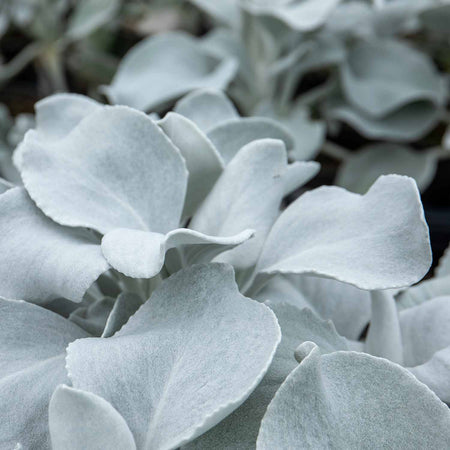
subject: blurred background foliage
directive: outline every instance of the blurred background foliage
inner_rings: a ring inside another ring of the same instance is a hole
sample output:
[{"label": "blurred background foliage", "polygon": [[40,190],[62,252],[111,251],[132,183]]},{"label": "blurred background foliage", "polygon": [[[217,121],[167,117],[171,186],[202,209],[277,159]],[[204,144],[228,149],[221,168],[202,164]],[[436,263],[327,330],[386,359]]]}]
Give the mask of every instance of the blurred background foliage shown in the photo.
[{"label": "blurred background foliage", "polygon": [[[317,159],[323,167],[319,175],[306,188],[327,184],[338,184],[356,192],[364,192],[381,173],[403,173],[415,177],[422,192],[424,207],[430,228],[435,261],[450,241],[450,114],[449,110],[450,60],[450,3],[442,0],[376,0],[372,1],[302,0],[190,0],[0,0],[0,176],[13,183],[21,183],[11,165],[11,153],[34,122],[33,112],[35,103],[42,98],[57,92],[81,93],[103,102],[113,99],[114,95],[105,96],[101,86],[109,86],[118,95],[121,87],[114,79],[129,62],[120,60],[137,44],[158,34],[181,31],[198,39],[198,46],[219,58],[234,58],[239,68],[226,89],[242,115],[263,115],[273,117],[285,124],[300,144],[295,159]],[[139,59],[139,67],[131,67],[134,72],[142,70],[143,77],[153,61],[143,52]],[[174,99],[168,102],[152,105],[152,109],[162,114],[173,106]],[[144,83],[135,87],[144,96],[151,90],[158,93],[159,85],[148,86]]]}]

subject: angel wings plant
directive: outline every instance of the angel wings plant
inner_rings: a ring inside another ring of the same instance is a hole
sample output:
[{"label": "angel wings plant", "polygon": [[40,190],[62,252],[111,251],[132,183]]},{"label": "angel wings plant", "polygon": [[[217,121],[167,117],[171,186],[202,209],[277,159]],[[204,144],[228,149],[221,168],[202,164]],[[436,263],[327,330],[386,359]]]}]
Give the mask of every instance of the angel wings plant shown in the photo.
[{"label": "angel wings plant", "polygon": [[[397,344],[399,330],[395,306],[385,290],[407,287],[424,277],[431,260],[427,228],[416,184],[411,178],[392,175],[379,178],[364,196],[326,185],[306,193],[283,210],[282,198],[316,174],[317,163],[288,162],[292,144],[288,130],[271,119],[242,119],[224,94],[209,89],[186,96],[163,119],[123,106],[105,106],[79,95],[58,95],[41,101],[36,108],[36,128],[28,132],[13,156],[24,184],[0,194],[0,281],[1,403],[0,440],[2,448],[105,449],[245,448],[272,449],[345,447],[446,448],[450,441],[450,411],[432,391],[402,366],[386,344]],[[323,287],[331,283],[362,297],[331,313],[322,306],[334,302],[335,295],[317,301],[303,289],[309,282]],[[360,329],[371,319],[367,347],[348,350],[365,344],[358,341]],[[298,308],[291,299],[293,291],[303,295],[310,308]],[[285,276],[292,281],[289,293],[281,288]],[[347,339],[337,333],[330,315]]]}]

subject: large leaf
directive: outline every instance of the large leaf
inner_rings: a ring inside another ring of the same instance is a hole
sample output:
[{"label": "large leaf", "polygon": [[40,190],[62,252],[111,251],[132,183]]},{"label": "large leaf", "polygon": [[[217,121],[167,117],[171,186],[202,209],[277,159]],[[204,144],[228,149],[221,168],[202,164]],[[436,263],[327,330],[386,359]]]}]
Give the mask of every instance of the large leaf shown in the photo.
[{"label": "large leaf", "polygon": [[416,184],[411,178],[394,175],[379,178],[365,195],[354,194],[337,187],[322,187],[304,194],[287,208],[276,221],[266,241],[258,264],[259,276],[254,290],[269,276],[278,273],[291,273],[317,275],[336,279],[369,290],[401,287],[412,284],[424,276],[431,264],[431,256],[428,231]]},{"label": "large leaf", "polygon": [[347,349],[345,340],[337,334],[333,326],[328,322],[320,320],[307,308],[301,310],[291,305],[281,303],[275,304],[267,302],[276,314],[282,333],[282,339],[267,374],[245,403],[228,417],[212,429],[187,446],[188,449],[229,449],[254,450],[260,423],[268,405],[279,387],[290,373],[298,364],[294,356],[295,349],[305,341],[312,341],[318,344],[323,353]]},{"label": "large leaf", "polygon": [[183,206],[187,179],[186,167],[180,153],[156,124],[144,114],[126,107],[104,107],[85,118],[65,137],[54,142],[42,143],[35,133],[28,133],[22,146],[20,169],[27,191],[39,207],[52,219],[63,225],[88,227],[104,233],[116,228],[124,227],[164,233],[177,227]]},{"label": "large leaf", "polygon": [[287,156],[283,142],[269,139],[264,139],[252,142],[243,147],[228,165],[208,196],[192,219],[189,226],[194,230],[214,236],[231,236],[249,228],[255,230],[255,237],[248,242],[218,257],[223,262],[228,262],[241,271],[247,269],[255,265],[268,232],[279,214],[279,210],[284,191],[281,177],[286,170],[287,164]]},{"label": "large leaf", "polygon": [[175,112],[184,116],[191,120],[205,133],[219,124],[226,121],[239,118],[239,114],[233,104],[225,95],[222,91],[207,89],[200,89],[187,95],[177,102],[174,109]]},{"label": "large leaf", "polygon": [[100,449],[137,450],[132,434],[125,421],[115,409],[104,399],[91,393],[69,387],[65,385],[60,385],[56,389],[51,399],[49,409],[49,428],[53,450],[73,450]]},{"label": "large leaf", "polygon": [[399,366],[386,360],[360,353],[348,352],[337,352],[321,356],[315,348],[288,377],[279,390],[269,406],[262,422],[257,443],[257,450],[274,449],[286,450],[295,448],[316,449],[329,447],[351,449],[369,448],[374,449],[393,448],[447,448],[450,444],[450,410],[428,388]]},{"label": "large leaf", "polygon": [[222,172],[224,163],[220,155],[214,146],[204,133],[190,120],[180,114],[169,112],[158,124],[170,138],[180,151],[185,160],[189,175],[185,202],[183,212],[183,216],[187,217],[191,216],[199,205],[204,199]]},{"label": "large leaf", "polygon": [[390,40],[360,41],[350,52],[346,61],[341,67],[341,78],[346,97],[353,105],[372,117],[383,117],[410,103],[420,101],[427,101],[437,106],[441,104],[443,99],[443,83],[432,63],[421,53],[398,41]]},{"label": "large leaf", "polygon": [[75,388],[88,390],[106,399],[124,417],[134,436],[138,448],[166,449],[175,448],[190,441],[215,425],[240,405],[256,387],[269,367],[280,338],[280,333],[275,316],[266,306],[242,296],[235,285],[233,271],[227,265],[211,264],[194,266],[176,274],[165,281],[120,331],[111,338],[95,338],[79,340],[69,346],[67,361],[69,374]]},{"label": "large leaf", "polygon": [[0,233],[2,237],[0,245],[1,260],[0,265],[0,296],[13,299],[24,299],[38,303],[44,303],[59,297],[65,297],[73,301],[80,301],[88,288],[109,266],[102,255],[99,243],[86,231],[78,229],[67,229],[56,224],[43,215],[29,198],[23,188],[14,188],[0,195]]},{"label": "large leaf", "polygon": [[421,151],[423,152],[414,151],[408,147],[390,143],[380,143],[366,146],[358,151],[350,154],[348,158],[339,167],[336,179],[336,184],[357,193],[365,193],[380,175],[393,174],[406,175],[414,178],[420,190],[424,191],[432,181],[436,172],[438,160],[433,152]]},{"label": "large leaf", "polygon": [[12,449],[19,440],[26,449],[36,448],[43,449],[49,446],[47,411],[49,401],[53,391],[58,384],[68,382],[65,369],[65,348],[73,340],[89,336],[85,331],[66,319],[41,307],[21,301],[0,300],[0,393],[1,399],[0,414],[2,418],[0,422],[0,448],[5,449]]},{"label": "large leaf", "polygon": [[229,58],[222,59],[202,48],[198,40],[186,34],[178,32],[171,32],[147,38],[132,48],[122,60],[110,86],[104,87],[105,92],[113,103],[127,105],[142,110],[148,110],[162,105],[179,97],[192,90],[199,88],[211,88],[220,89],[225,88],[234,76],[237,67],[235,59]]}]

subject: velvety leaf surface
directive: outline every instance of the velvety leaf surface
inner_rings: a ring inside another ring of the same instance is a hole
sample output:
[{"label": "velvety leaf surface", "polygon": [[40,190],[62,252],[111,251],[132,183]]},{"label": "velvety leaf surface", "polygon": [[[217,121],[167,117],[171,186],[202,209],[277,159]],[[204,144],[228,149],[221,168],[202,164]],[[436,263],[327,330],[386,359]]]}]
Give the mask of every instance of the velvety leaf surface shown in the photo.
[{"label": "velvety leaf surface", "polygon": [[73,323],[42,307],[21,301],[0,300],[0,340],[2,348],[0,355],[0,395],[2,400],[0,406],[0,448],[5,449],[12,449],[19,440],[25,449],[44,449],[49,447],[47,415],[48,403],[57,384],[68,382],[65,367],[65,350],[67,345],[74,340],[88,336],[86,332]]},{"label": "velvety leaf surface", "polygon": [[321,356],[315,348],[288,377],[279,390],[269,406],[262,422],[257,441],[257,450],[300,448],[304,449],[333,448],[359,449],[364,447],[373,449],[394,448],[447,448],[450,444],[450,410],[428,388],[399,366],[386,360],[360,353],[338,352]]},{"label": "velvety leaf surface", "polygon": [[177,102],[174,108],[174,112],[182,115],[193,121],[203,132],[207,133],[213,128],[223,122],[234,119],[238,119],[239,115],[235,107],[222,91],[209,89],[199,89],[187,95]]},{"label": "velvety leaf surface", "polygon": [[[208,262],[219,253],[242,243],[252,236],[252,230],[244,230],[231,236],[221,237],[209,236],[196,231],[182,228],[173,230],[165,235],[158,233],[122,228],[118,228],[104,235],[101,245],[103,255],[113,268],[125,275],[134,278],[151,278],[159,273],[164,263],[166,252],[173,248],[182,247],[186,254],[185,263]],[[191,246],[201,246],[206,248],[192,250]]]},{"label": "velvety leaf surface", "polygon": [[307,183],[308,181],[316,176],[320,169],[320,164],[314,161],[296,161],[288,165],[286,170],[283,176],[284,191],[284,195],[287,195]]},{"label": "velvety leaf surface", "polygon": [[284,303],[275,304],[267,302],[276,314],[282,333],[282,339],[269,369],[262,381],[244,404],[215,427],[184,448],[191,449],[234,449],[247,450],[254,449],[260,424],[268,405],[279,387],[290,373],[298,364],[294,357],[294,352],[299,345],[306,341],[315,341],[323,353],[347,349],[345,340],[336,333],[333,325],[318,318],[307,307],[301,310],[294,306]]},{"label": "velvety leaf surface", "polygon": [[294,139],[287,129],[273,120],[265,118],[255,117],[247,117],[249,118],[234,119],[224,122],[209,130],[208,136],[221,155],[225,163],[229,163],[243,146],[253,141],[268,138],[282,140],[289,151],[294,145]]},{"label": "velvety leaf surface", "polygon": [[179,150],[184,158],[189,175],[185,202],[183,212],[183,217],[190,217],[207,195],[222,172],[224,163],[220,155],[214,146],[204,133],[190,120],[177,113],[169,112],[158,124]]},{"label": "velvety leaf surface", "polygon": [[274,314],[264,305],[243,297],[237,290],[232,269],[228,265],[211,264],[193,266],[168,278],[118,333],[109,339],[97,338],[79,340],[69,346],[67,361],[69,375],[75,387],[93,392],[109,401],[126,420],[134,436],[138,448],[166,449],[175,448],[190,441],[212,427],[238,407],[255,388],[268,369],[280,338],[280,332]]},{"label": "velvety leaf surface", "polygon": [[36,131],[41,139],[56,140],[63,138],[75,128],[82,119],[104,107],[103,105],[88,97],[82,95],[69,93],[62,93],[53,95],[40,100],[35,104],[36,122]]},{"label": "velvety leaf surface", "polygon": [[232,26],[236,26],[239,20],[239,15],[238,0],[216,0],[212,2],[208,0],[188,0],[213,18],[222,23]]},{"label": "velvety leaf surface", "polygon": [[170,32],[144,39],[131,49],[122,60],[110,86],[104,87],[105,92],[113,103],[127,105],[142,110],[148,110],[162,105],[179,97],[192,90],[199,88],[211,88],[220,89],[225,88],[234,76],[236,69],[236,61],[231,58],[222,59],[207,51],[198,44],[199,40],[181,32]]},{"label": "velvety leaf surface", "polygon": [[44,303],[59,297],[64,297],[77,302],[81,301],[85,292],[98,277],[110,267],[102,255],[99,243],[86,231],[78,229],[70,229],[59,226],[43,215],[36,207],[23,188],[14,188],[0,195],[0,253],[2,257],[0,263],[0,295],[6,298],[27,300],[38,303]]},{"label": "velvety leaf surface", "polygon": [[287,157],[285,147],[282,141],[267,139],[263,139],[249,143],[243,147],[226,167],[223,173],[191,221],[190,228],[214,236],[231,236],[249,228],[255,230],[255,235],[249,242],[218,257],[221,262],[228,262],[238,269],[247,269],[256,264],[265,238],[278,214],[284,190],[282,176],[287,166]]},{"label": "velvety leaf surface", "polygon": [[125,450],[135,450],[136,446],[132,434],[125,421],[115,409],[105,400],[97,395],[60,384],[56,389],[51,399],[49,409],[49,426],[52,446],[52,450],[104,450],[108,449]]},{"label": "velvety leaf surface", "polygon": [[399,316],[404,352],[404,362],[406,366],[414,366],[422,364],[431,358],[434,353],[450,345],[450,296],[446,296],[433,299],[414,307],[401,311]]},{"label": "velvety leaf surface", "polygon": [[23,142],[20,169],[27,191],[39,207],[52,219],[63,225],[90,227],[102,233],[122,227],[160,232],[166,232],[177,227],[183,205],[187,179],[186,167],[179,152],[155,123],[144,114],[126,107],[104,107],[82,120],[75,129],[64,138],[52,143],[43,143],[29,132]]},{"label": "velvety leaf surface", "polygon": [[269,300],[273,303],[277,304],[286,302],[299,308],[310,307],[320,318],[331,319],[339,334],[349,339],[357,340],[370,319],[371,313],[370,293],[348,284],[330,279],[300,275],[277,275],[270,280],[255,297],[261,301]]},{"label": "velvety leaf surface", "polygon": [[379,178],[365,195],[353,194],[337,187],[321,187],[304,194],[287,208],[276,221],[265,243],[258,265],[261,282],[265,276],[277,273],[299,273],[324,276],[352,284],[360,288],[370,290],[400,287],[411,284],[424,276],[431,262],[428,231],[417,187],[411,178],[392,175]]}]

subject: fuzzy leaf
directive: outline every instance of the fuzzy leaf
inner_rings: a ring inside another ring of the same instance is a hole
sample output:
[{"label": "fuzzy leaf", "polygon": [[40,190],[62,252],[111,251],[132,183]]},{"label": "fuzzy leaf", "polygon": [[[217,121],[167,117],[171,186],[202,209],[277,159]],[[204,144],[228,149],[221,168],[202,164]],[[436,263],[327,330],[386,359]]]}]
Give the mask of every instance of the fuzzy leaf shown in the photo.
[{"label": "fuzzy leaf", "polygon": [[299,345],[306,341],[315,341],[324,353],[347,349],[345,340],[336,333],[333,325],[319,319],[307,308],[301,310],[291,305],[285,304],[273,304],[268,301],[268,305],[275,312],[282,332],[282,339],[278,347],[271,365],[267,373],[261,382],[245,403],[211,430],[189,444],[185,448],[191,450],[227,449],[254,450],[260,423],[268,405],[279,387],[290,373],[298,364],[294,357],[294,352]]},{"label": "fuzzy leaf", "polygon": [[279,213],[279,209],[284,191],[282,180],[282,176],[287,166],[287,156],[283,142],[270,139],[263,139],[249,143],[241,149],[228,165],[212,190],[190,222],[190,228],[214,236],[231,236],[244,230],[250,228],[255,230],[255,237],[245,244],[218,257],[221,262],[227,262],[240,270],[245,270],[255,265],[258,258],[266,236]]},{"label": "fuzzy leaf", "polygon": [[2,348],[0,355],[0,394],[2,399],[0,409],[0,448],[12,450],[19,439],[25,448],[49,448],[47,410],[51,395],[58,384],[68,382],[65,369],[65,350],[67,345],[75,339],[87,337],[87,333],[76,325],[56,314],[41,307],[21,301],[0,300],[0,340]]},{"label": "fuzzy leaf", "polygon": [[28,196],[23,188],[14,188],[0,195],[0,233],[2,237],[0,247],[1,258],[0,267],[0,295],[6,298],[27,300],[38,303],[44,303],[59,297],[64,297],[76,302],[81,301],[84,294],[90,286],[109,266],[101,253],[100,246],[88,231],[77,229],[67,229],[56,224],[42,214]]},{"label": "fuzzy leaf", "polygon": [[298,448],[299,442],[304,449],[313,449],[334,447],[350,449],[365,448],[377,449],[388,448],[447,448],[450,443],[450,410],[428,388],[399,366],[386,360],[360,353],[338,352],[321,356],[315,348],[289,376],[279,390],[269,406],[262,422],[257,443],[257,450]]},{"label": "fuzzy leaf", "polygon": [[79,340],[69,346],[67,361],[69,374],[75,388],[91,391],[109,401],[125,419],[133,434],[138,448],[166,449],[181,446],[211,428],[238,407],[253,391],[268,369],[280,339],[280,332],[274,315],[266,306],[243,297],[238,291],[233,279],[234,275],[229,266],[216,264],[194,266],[178,273],[165,281],[120,331],[110,339],[96,338]]},{"label": "fuzzy leaf", "polygon": [[[254,232],[250,230],[244,230],[231,236],[221,237],[209,236],[196,231],[182,228],[173,230],[165,235],[157,233],[122,228],[118,228],[104,235],[101,246],[103,254],[111,266],[125,275],[134,278],[151,278],[160,272],[164,263],[165,255],[168,250],[181,247],[187,255],[184,259],[186,265],[202,262],[208,262],[221,252],[240,244],[250,238]],[[191,248],[201,246],[201,249]]]},{"label": "fuzzy leaf", "polygon": [[186,197],[183,212],[183,217],[190,217],[205,198],[222,172],[223,168],[223,161],[220,155],[214,146],[204,133],[190,120],[177,113],[169,112],[158,124],[179,150],[184,158],[189,173]]},{"label": "fuzzy leaf", "polygon": [[261,301],[269,300],[275,304],[287,302],[299,308],[310,307],[320,318],[331,320],[339,333],[349,339],[357,340],[371,318],[370,293],[350,285],[330,279],[300,275],[277,275],[271,279],[261,291],[255,297]]},{"label": "fuzzy leaf", "polygon": [[56,389],[51,399],[49,409],[49,426],[53,450],[76,450],[97,449],[136,450],[136,446],[132,434],[125,421],[115,409],[104,399],[91,393],[69,387],[65,385],[60,385]]},{"label": "fuzzy leaf", "polygon": [[322,187],[304,194],[284,211],[276,221],[265,243],[258,265],[260,284],[268,276],[278,273],[291,273],[317,275],[336,279],[367,290],[392,288],[410,285],[424,276],[431,264],[431,255],[428,231],[415,181],[407,177],[391,175],[379,178],[365,195],[354,194],[337,187]]},{"label": "fuzzy leaf", "polygon": [[187,178],[186,166],[179,152],[155,123],[144,114],[126,107],[104,107],[82,120],[75,129],[64,138],[52,143],[43,143],[32,133],[28,133],[23,144],[20,169],[27,191],[39,207],[52,219],[63,225],[89,227],[103,234],[113,229],[123,227],[164,233],[178,226],[184,200]]}]

